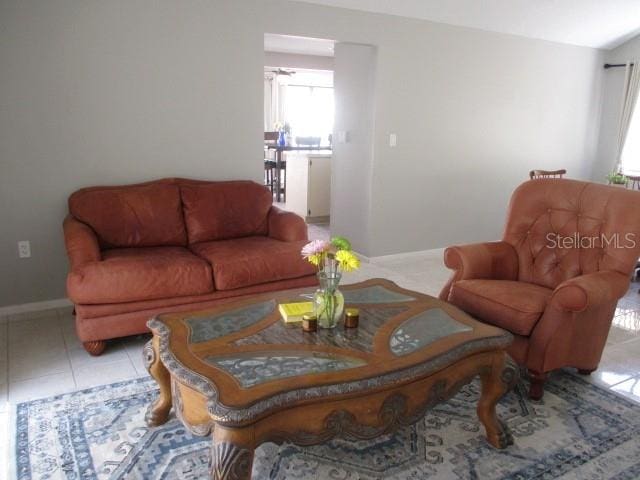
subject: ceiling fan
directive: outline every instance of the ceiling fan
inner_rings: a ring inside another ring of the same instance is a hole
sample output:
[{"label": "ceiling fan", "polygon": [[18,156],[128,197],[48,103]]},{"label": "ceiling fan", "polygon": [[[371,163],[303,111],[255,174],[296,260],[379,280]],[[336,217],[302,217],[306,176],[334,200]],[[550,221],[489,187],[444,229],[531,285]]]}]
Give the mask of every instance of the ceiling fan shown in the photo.
[{"label": "ceiling fan", "polygon": [[279,68],[275,70],[271,70],[271,72],[277,75],[291,76],[296,74],[296,72],[292,70],[285,70],[281,68]]}]

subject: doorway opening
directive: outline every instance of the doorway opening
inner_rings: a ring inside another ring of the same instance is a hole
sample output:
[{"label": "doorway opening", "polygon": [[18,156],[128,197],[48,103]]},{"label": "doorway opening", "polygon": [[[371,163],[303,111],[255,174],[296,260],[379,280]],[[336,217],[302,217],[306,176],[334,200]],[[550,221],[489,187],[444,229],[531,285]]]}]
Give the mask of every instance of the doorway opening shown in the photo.
[{"label": "doorway opening", "polygon": [[264,40],[264,183],[272,191],[275,204],[284,210],[291,211],[301,216],[308,223],[310,238],[329,239],[331,208],[331,169],[333,160],[334,100],[334,42],[330,40],[266,33]]}]

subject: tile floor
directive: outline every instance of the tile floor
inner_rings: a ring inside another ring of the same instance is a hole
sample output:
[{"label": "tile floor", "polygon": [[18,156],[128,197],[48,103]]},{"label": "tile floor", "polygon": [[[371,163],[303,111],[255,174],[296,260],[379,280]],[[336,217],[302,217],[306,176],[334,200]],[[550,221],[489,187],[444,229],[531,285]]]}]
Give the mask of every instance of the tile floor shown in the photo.
[{"label": "tile floor", "polygon": [[[148,337],[144,335],[113,341],[101,357],[91,357],[85,352],[75,335],[71,307],[0,317],[0,429],[0,461],[0,465],[7,465],[9,460],[5,441],[9,436],[9,413],[12,405],[23,401],[146,375],[141,356],[142,348]],[[589,379],[640,403],[640,283],[633,283],[626,296],[620,301],[599,369]],[[404,287],[436,296],[450,274],[442,264],[442,250],[435,250],[416,255],[379,260],[374,263],[363,263],[361,270],[343,275],[343,283],[351,283],[375,277],[389,278]],[[310,238],[328,238],[329,234],[326,226],[310,226]],[[6,474],[0,468],[0,480],[4,480]]]}]

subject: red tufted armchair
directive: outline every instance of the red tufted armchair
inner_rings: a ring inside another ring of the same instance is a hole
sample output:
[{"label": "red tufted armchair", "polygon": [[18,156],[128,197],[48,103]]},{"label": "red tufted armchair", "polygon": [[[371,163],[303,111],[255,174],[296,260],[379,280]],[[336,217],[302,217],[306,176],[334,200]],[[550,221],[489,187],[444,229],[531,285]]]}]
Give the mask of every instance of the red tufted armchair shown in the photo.
[{"label": "red tufted armchair", "polygon": [[589,374],[597,368],[603,351],[617,302],[627,291],[632,271],[640,254],[640,193],[616,187],[563,179],[540,179],[526,182],[516,189],[511,199],[502,241],[449,247],[444,254],[445,266],[455,271],[439,296],[477,318],[510,331],[515,337],[509,352],[515,360],[528,369],[531,380],[530,398],[541,399],[547,372],[566,366],[577,368],[582,374]]}]

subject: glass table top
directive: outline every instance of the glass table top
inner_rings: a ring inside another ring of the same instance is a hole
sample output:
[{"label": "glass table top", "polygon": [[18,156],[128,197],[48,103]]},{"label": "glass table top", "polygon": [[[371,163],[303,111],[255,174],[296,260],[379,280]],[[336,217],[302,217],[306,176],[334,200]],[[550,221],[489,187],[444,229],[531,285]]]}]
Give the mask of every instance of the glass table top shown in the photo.
[{"label": "glass table top", "polygon": [[398,303],[415,301],[417,299],[402,293],[390,290],[380,285],[372,286],[349,290],[342,291],[344,297],[345,303],[360,304]]},{"label": "glass table top", "polygon": [[389,340],[389,346],[392,353],[397,356],[407,355],[427,346],[436,341],[457,333],[472,331],[472,328],[455,320],[443,310],[439,308],[432,308],[410,318],[401,323],[393,332]]},{"label": "glass table top", "polygon": [[271,351],[263,353],[253,353],[247,352],[232,356],[208,356],[205,360],[212,365],[221,368],[231,375],[245,388],[249,388],[261,383],[291,377],[312,374],[324,373],[355,368],[366,365],[365,361],[361,359],[321,352],[303,351]]},{"label": "glass table top", "polygon": [[[183,322],[189,327],[190,334],[188,340],[192,344],[205,342],[238,332],[259,322],[277,311],[277,302],[273,300],[252,304],[242,307],[209,315],[186,317]],[[391,290],[381,285],[374,285],[355,289],[347,289],[341,290],[344,295],[346,304],[373,305],[403,303],[416,301],[415,297]],[[301,301],[308,301],[309,294],[304,294],[300,296]],[[393,316],[386,315],[382,322],[383,323]]]},{"label": "glass table top", "polygon": [[199,343],[204,342],[240,331],[262,320],[276,311],[277,305],[276,300],[272,300],[264,302],[250,305],[236,309],[227,311],[209,316],[199,317],[189,317],[185,319],[185,323],[189,326],[190,332],[189,339],[189,343]]},{"label": "glass table top", "polygon": [[[246,388],[285,378],[348,370],[368,365],[368,361],[362,359],[362,355],[384,355],[401,358],[427,347],[437,341],[455,334],[472,331],[472,327],[455,319],[435,303],[426,303],[406,291],[392,289],[380,284],[370,284],[359,287],[342,289],[346,305],[356,305],[360,311],[359,328],[346,329],[340,324],[334,329],[320,330],[316,333],[304,333],[300,326],[286,326],[280,319],[277,299],[262,301],[183,317],[182,321],[188,328],[188,344],[192,345],[201,361],[225,372],[236,380],[241,387]],[[226,342],[224,337],[241,332],[251,327],[251,333],[237,335]],[[228,346],[220,353],[216,354],[216,341]],[[264,319],[269,319],[258,329],[252,328]],[[304,292],[298,298],[305,301],[309,294]],[[391,322],[395,325],[391,330],[386,326]],[[382,329],[385,335],[379,339]]]}]

